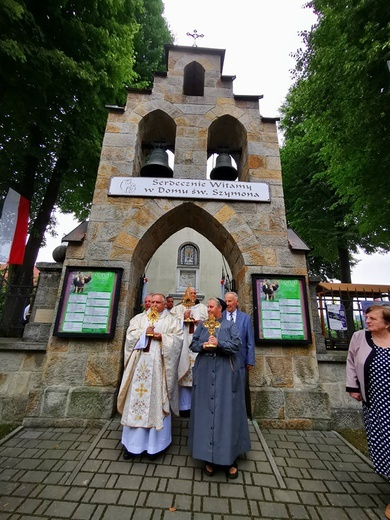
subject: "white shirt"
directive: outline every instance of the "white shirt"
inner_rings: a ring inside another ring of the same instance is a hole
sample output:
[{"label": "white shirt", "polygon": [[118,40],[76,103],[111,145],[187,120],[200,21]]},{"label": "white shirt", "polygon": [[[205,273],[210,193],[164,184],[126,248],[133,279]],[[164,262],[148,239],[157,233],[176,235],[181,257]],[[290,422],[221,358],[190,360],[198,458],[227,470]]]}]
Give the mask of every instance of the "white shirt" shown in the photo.
[{"label": "white shirt", "polygon": [[227,313],[227,318],[229,321],[233,321],[236,322],[237,316],[237,309],[231,313],[228,310]]}]

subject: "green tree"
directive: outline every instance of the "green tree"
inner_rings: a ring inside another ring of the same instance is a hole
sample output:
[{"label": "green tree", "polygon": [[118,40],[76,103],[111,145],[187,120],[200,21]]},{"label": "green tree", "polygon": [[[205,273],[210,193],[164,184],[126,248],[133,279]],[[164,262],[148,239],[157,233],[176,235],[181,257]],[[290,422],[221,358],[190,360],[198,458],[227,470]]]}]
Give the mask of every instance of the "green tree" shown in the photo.
[{"label": "green tree", "polygon": [[163,16],[163,8],[161,0],[143,0],[144,7],[137,18],[139,25],[139,30],[134,38],[135,54],[134,72],[137,76],[132,86],[136,88],[147,88],[152,86],[153,76],[153,72],[165,70],[165,61],[163,48],[164,44],[173,43],[173,38],[166,21]]},{"label": "green tree", "polygon": [[[285,131],[285,144],[282,151],[282,162],[289,224],[314,248],[311,254],[313,268],[327,277],[348,281],[348,263],[351,254],[360,246],[367,252],[389,249],[390,217],[390,187],[386,179],[390,164],[390,75],[386,65],[390,54],[390,6],[386,1],[353,0],[347,5],[340,0],[315,0],[308,4],[318,14],[318,24],[309,32],[304,35],[305,47],[296,54],[295,82],[282,109],[282,126]],[[334,269],[338,262],[340,266],[339,273]],[[325,263],[321,273],[320,262]]]},{"label": "green tree", "polygon": [[[43,5],[39,0],[8,0],[0,4],[0,82],[2,95],[0,99],[0,168],[3,173],[0,182],[0,197],[4,198],[10,185],[32,201],[30,233],[23,266],[13,266],[9,273],[13,283],[31,284],[33,268],[45,232],[51,221],[51,215],[55,204],[64,212],[74,212],[78,218],[85,218],[89,211],[97,170],[102,139],[107,116],[105,104],[123,104],[126,86],[146,84],[150,79],[152,70],[161,66],[163,55],[163,44],[173,40],[162,16],[162,0],[76,0],[54,0]],[[153,48],[148,48],[149,41],[136,40],[138,33],[147,35],[149,22],[153,28]],[[137,71],[135,64],[138,55],[147,61],[150,54],[149,67],[143,65]]]}]

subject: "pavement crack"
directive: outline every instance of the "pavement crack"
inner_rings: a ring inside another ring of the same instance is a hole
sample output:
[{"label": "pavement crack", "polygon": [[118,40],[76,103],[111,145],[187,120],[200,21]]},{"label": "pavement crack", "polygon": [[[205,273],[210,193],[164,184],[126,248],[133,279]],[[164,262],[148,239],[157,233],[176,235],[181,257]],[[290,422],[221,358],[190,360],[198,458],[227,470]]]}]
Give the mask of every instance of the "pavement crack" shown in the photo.
[{"label": "pavement crack", "polygon": [[287,487],[280,472],[271,452],[270,448],[268,446],[264,437],[256,420],[252,420],[252,423],[258,436],[263,448],[267,458],[270,464],[276,479],[277,479],[280,488],[287,489]]},{"label": "pavement crack", "polygon": [[89,459],[92,452],[93,451],[113,420],[111,418],[101,429],[82,458],[79,462],[66,481],[64,485],[71,485],[74,480],[77,476],[83,466]]}]

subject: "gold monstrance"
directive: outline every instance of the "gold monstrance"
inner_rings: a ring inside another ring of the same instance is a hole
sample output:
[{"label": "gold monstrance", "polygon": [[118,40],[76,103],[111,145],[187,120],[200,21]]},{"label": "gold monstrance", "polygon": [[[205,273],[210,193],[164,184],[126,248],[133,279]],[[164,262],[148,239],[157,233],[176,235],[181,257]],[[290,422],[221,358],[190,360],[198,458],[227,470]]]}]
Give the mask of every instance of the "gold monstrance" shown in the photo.
[{"label": "gold monstrance", "polygon": [[[195,299],[192,298],[190,294],[191,287],[189,286],[188,286],[183,296],[182,301],[182,305],[188,310],[195,305]],[[190,317],[189,318],[185,318],[184,321],[186,323],[192,323],[194,322],[194,318]]]},{"label": "gold monstrance", "polygon": [[[214,315],[210,315],[208,319],[203,322],[203,324],[207,329],[209,333],[210,337],[215,335],[215,330],[219,328],[222,324],[218,321],[217,321]],[[205,345],[204,343],[204,348],[216,348],[216,345],[210,343],[206,343]]]},{"label": "gold monstrance", "polygon": [[[155,323],[159,318],[159,314],[156,308],[151,308],[148,314],[147,313],[147,318],[150,323],[150,324],[153,328]],[[153,332],[151,333],[146,333],[146,336],[151,337],[153,337]]]}]

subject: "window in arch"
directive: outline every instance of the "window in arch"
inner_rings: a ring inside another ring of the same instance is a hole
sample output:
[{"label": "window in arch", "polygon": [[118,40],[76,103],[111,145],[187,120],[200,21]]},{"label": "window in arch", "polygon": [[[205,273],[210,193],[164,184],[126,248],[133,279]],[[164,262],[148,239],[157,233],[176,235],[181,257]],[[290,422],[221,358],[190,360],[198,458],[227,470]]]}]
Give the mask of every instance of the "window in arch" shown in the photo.
[{"label": "window in arch", "polygon": [[178,256],[178,265],[183,266],[192,266],[199,267],[199,252],[198,247],[191,243],[186,243],[179,247]]},{"label": "window in arch", "polygon": [[203,96],[204,92],[205,70],[202,65],[196,62],[192,62],[187,65],[184,70],[183,94],[190,96]]}]

